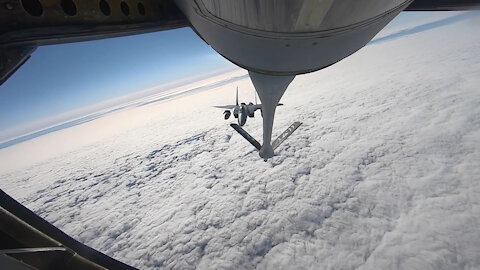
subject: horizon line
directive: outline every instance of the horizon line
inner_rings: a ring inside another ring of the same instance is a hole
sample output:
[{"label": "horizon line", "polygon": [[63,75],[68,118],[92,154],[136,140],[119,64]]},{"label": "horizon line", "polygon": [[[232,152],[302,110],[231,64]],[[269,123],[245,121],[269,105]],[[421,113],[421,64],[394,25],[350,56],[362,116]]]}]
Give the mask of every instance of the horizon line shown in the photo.
[{"label": "horizon line", "polygon": [[[245,78],[248,74],[239,75],[224,79],[208,83],[203,85],[187,87],[186,89],[178,89],[194,83],[203,81],[213,77],[235,72],[236,71],[240,71],[243,69],[237,68],[223,69],[222,72],[212,72],[208,74],[209,76],[204,76],[200,79],[192,81],[184,79],[185,83],[167,89],[163,89],[148,95],[140,96],[134,99],[127,100],[121,103],[117,103],[110,106],[86,113],[85,114],[62,121],[57,122],[53,124],[8,138],[0,141],[0,150],[53,132],[65,129],[95,120],[112,113],[132,108],[139,107],[166,100],[177,97],[183,94],[209,89],[216,86],[220,86],[227,83]],[[109,100],[116,100],[128,96],[135,96],[131,93]],[[84,107],[90,107],[102,103],[106,103],[105,101]],[[158,87],[153,87],[138,91],[143,91],[156,88]],[[73,111],[77,111],[80,109],[72,110]],[[172,91],[176,89],[178,91]]]},{"label": "horizon line", "polygon": [[142,98],[146,98],[192,84],[210,78],[238,70],[240,69],[236,66],[232,67],[221,68],[211,71],[195,75],[146,88],[122,95],[97,102],[84,106],[79,107],[53,115],[25,123],[22,123],[0,131],[0,144],[47,129],[56,126],[82,118],[99,112],[103,110],[107,110],[113,107],[128,103]]}]

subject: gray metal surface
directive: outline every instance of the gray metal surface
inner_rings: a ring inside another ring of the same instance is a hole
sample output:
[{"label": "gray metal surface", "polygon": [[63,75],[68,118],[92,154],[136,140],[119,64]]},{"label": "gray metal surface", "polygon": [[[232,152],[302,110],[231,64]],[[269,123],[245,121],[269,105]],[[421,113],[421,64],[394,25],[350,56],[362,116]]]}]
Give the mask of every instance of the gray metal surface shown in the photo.
[{"label": "gray metal surface", "polygon": [[257,150],[260,150],[261,146],[259,142],[254,138],[240,126],[236,124],[230,124],[230,126],[234,129],[243,137],[254,146]]},{"label": "gray metal surface", "polygon": [[303,123],[296,121],[298,122],[295,122],[286,129],[278,138],[273,141],[272,146],[273,150],[274,150],[290,136],[292,135],[294,131],[300,127]]},{"label": "gray metal surface", "polygon": [[188,22],[171,0],[144,0],[140,1],[130,0],[121,1],[101,0],[92,0],[72,1],[50,0],[38,1],[40,0],[20,1],[0,0],[0,47],[24,45],[40,45],[91,40],[172,29],[187,26]]},{"label": "gray metal surface", "polygon": [[293,80],[295,76],[274,76],[256,73],[249,70],[249,74],[261,101],[262,105],[263,129],[263,139],[262,146],[258,154],[265,160],[274,156],[274,150],[271,144],[272,131],[273,127],[275,111],[280,100],[288,86]]},{"label": "gray metal surface", "polygon": [[[204,6],[202,1],[176,0],[176,2],[187,17],[198,34],[220,54],[234,63],[248,70],[271,75],[293,75],[306,73],[321,69],[333,64],[350,55],[368,43],[382,28],[411,3],[411,0],[405,1],[391,9],[390,1],[366,0],[361,2],[365,5],[370,6],[383,5],[383,9],[377,8],[379,13],[362,21],[358,22],[358,18],[351,22],[346,18],[352,16],[343,5],[338,5],[338,13],[331,9],[335,4],[328,8],[327,16],[333,16],[331,22],[324,24],[330,26],[313,32],[298,31],[294,32],[277,32],[267,31],[250,28],[248,23],[241,25],[227,21],[211,14]],[[282,22],[282,16],[278,15],[273,21]],[[290,20],[289,24],[294,27],[298,20]],[[221,1],[222,5],[228,6],[229,1]],[[261,17],[262,14],[247,14],[253,16]],[[286,9],[276,5],[274,9]],[[354,23],[345,27],[346,22]],[[332,25],[335,20],[340,23]]]},{"label": "gray metal surface", "polygon": [[395,8],[405,2],[405,0],[377,1],[339,0],[297,0],[295,1],[287,0],[198,0],[197,3],[204,6],[205,10],[214,16],[225,21],[241,26],[252,29],[274,32],[316,32],[351,26],[362,22],[368,20]]}]

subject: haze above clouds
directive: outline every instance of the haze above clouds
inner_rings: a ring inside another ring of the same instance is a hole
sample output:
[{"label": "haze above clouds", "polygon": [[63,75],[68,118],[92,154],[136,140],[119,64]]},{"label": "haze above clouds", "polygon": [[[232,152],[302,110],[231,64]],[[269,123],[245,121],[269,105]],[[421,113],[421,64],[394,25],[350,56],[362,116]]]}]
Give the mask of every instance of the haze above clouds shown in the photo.
[{"label": "haze above clouds", "polygon": [[204,86],[223,78],[218,75],[224,75],[238,69],[238,68],[227,67],[227,68],[218,69],[205,73],[192,76],[182,79],[159,85],[131,93],[123,95],[86,106],[67,111],[63,113],[35,121],[17,125],[4,130],[0,130],[0,150],[3,143],[36,133],[42,131],[47,131],[52,128],[60,126],[64,124],[77,121],[92,116],[103,115],[113,111],[137,105],[142,102],[165,96],[174,93],[191,90],[192,88]]},{"label": "haze above clouds", "polygon": [[[0,187],[41,216],[82,242],[137,268],[213,269],[480,269],[480,106],[480,38],[478,34],[479,16],[466,13],[448,13],[444,17],[459,16],[448,24],[411,31],[371,44],[352,56],[323,71],[297,77],[287,91],[277,112],[274,134],[279,134],[295,120],[305,123],[278,149],[278,155],[266,163],[258,157],[258,153],[223,120],[222,111],[210,106],[234,103],[235,86],[239,85],[241,101],[254,101],[253,86],[248,79],[173,99],[111,114],[96,120],[0,150]],[[244,128],[257,138],[261,138],[261,117],[249,120]],[[378,40],[406,29],[396,29],[379,33]]]}]

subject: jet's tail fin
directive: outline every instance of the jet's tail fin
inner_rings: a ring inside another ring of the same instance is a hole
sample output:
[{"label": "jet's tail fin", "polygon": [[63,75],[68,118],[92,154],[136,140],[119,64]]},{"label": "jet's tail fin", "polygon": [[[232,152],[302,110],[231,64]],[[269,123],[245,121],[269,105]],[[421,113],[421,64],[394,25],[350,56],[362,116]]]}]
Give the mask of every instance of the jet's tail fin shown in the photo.
[{"label": "jet's tail fin", "polygon": [[238,87],[237,85],[236,92],[236,106],[240,105],[239,104],[238,93]]},{"label": "jet's tail fin", "polygon": [[237,124],[232,123],[232,124],[229,125],[234,129],[241,135],[249,142],[258,150],[260,150],[261,146],[259,142],[255,140],[252,136],[241,127]]},{"label": "jet's tail fin", "polygon": [[290,136],[302,123],[297,121],[298,122],[295,122],[284,131],[278,138],[273,141],[272,146],[273,150],[274,150]]}]

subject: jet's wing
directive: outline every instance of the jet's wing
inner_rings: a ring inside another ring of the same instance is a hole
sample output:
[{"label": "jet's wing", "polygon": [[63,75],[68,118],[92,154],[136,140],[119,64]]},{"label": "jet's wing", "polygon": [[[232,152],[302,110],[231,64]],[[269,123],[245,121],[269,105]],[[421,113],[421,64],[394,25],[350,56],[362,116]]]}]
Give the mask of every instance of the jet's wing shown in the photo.
[{"label": "jet's wing", "polygon": [[416,0],[406,8],[405,11],[448,11],[469,10],[476,10],[480,9],[480,0]]},{"label": "jet's wing", "polygon": [[[262,104],[257,104],[253,105],[254,112],[255,111],[259,109],[262,109]],[[276,106],[282,106],[285,104],[280,103]]]},{"label": "jet's wing", "polygon": [[219,106],[214,106],[212,107],[223,109],[232,109],[236,107],[236,105],[221,105]]},{"label": "jet's wing", "polygon": [[257,104],[253,105],[253,110],[255,111],[262,108],[262,104]]}]

